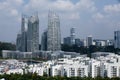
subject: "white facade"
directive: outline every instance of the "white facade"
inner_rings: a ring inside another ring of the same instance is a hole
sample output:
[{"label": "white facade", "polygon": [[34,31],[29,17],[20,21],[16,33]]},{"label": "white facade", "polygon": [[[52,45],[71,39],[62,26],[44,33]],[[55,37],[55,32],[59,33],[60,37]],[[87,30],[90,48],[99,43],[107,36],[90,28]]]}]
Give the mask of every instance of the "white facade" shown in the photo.
[{"label": "white facade", "polygon": [[57,65],[52,67],[52,76],[57,76],[57,75],[61,76],[74,77],[78,77],[76,76],[81,77],[86,77],[84,76],[88,77],[88,66],[87,65],[77,64],[69,64],[67,65]]},{"label": "white facade", "polygon": [[116,64],[112,63],[110,64],[108,64],[107,72],[107,76],[111,78],[114,77],[120,77],[120,64],[118,64],[114,63]]},{"label": "white facade", "polygon": [[43,76],[44,72],[44,68],[42,67],[36,66],[32,66],[34,67],[30,67],[29,71],[33,73],[37,73],[38,75]]},{"label": "white facade", "polygon": [[76,76],[81,77],[86,77],[84,76],[88,77],[88,66],[86,65],[76,64],[72,64],[74,65],[69,65],[65,66],[65,69],[67,77],[78,77]]},{"label": "white facade", "polygon": [[3,62],[2,63],[0,66],[0,72],[3,73],[8,73],[6,74],[14,73],[18,73],[22,74],[25,72],[23,71],[24,69],[26,73],[29,72],[33,73],[37,73],[38,75],[43,76],[45,72],[48,76],[59,76],[76,77],[87,77],[89,76],[93,78],[98,77],[96,76],[107,77],[111,78],[114,77],[120,77],[120,55],[114,54],[108,54],[105,56],[97,56],[97,57],[93,59],[93,58],[86,57],[84,56],[72,58],[61,58],[61,59],[44,62],[37,64],[28,65],[22,62],[20,62],[16,60],[7,60]]},{"label": "white facade", "polygon": [[90,66],[90,70],[89,68],[90,72],[90,76],[94,78],[98,76],[100,76],[100,61],[92,60],[91,59]]},{"label": "white facade", "polygon": [[18,73],[19,74],[23,74],[23,70],[21,69],[12,69],[6,72],[6,74],[9,74],[14,73],[12,74]]}]

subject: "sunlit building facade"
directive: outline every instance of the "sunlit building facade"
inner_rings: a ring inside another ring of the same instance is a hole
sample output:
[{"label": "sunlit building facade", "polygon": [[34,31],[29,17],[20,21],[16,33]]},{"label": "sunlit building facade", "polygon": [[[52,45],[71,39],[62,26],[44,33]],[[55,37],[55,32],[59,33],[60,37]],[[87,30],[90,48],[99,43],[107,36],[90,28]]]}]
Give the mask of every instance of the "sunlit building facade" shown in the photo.
[{"label": "sunlit building facade", "polygon": [[61,38],[60,27],[60,23],[59,16],[55,13],[52,11],[50,11],[48,15],[48,27],[47,40],[47,50],[50,51],[57,51],[61,50]]}]

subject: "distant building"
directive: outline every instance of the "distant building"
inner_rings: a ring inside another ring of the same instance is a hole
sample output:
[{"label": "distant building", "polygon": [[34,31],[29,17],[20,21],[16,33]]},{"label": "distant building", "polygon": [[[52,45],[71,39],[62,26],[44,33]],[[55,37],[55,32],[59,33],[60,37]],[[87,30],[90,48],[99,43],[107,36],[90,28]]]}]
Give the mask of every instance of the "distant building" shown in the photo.
[{"label": "distant building", "polygon": [[71,45],[74,45],[75,43],[75,28],[71,28],[70,31],[71,43]]},{"label": "distant building", "polygon": [[101,47],[106,46],[113,46],[114,44],[114,40],[106,40],[94,39],[93,42],[95,46],[98,46],[100,47],[103,46]]},{"label": "distant building", "polygon": [[22,45],[22,35],[20,34],[17,35],[16,44],[16,49],[22,51],[22,47],[21,49]]},{"label": "distant building", "polygon": [[102,45],[102,47],[107,45],[107,44],[106,40],[105,40],[96,39],[92,41],[96,44],[94,45],[97,46],[101,47]]},{"label": "distant building", "polygon": [[71,28],[70,31],[70,36],[69,37],[65,37],[63,41],[65,43],[63,44],[71,45],[75,45],[75,28]]},{"label": "distant building", "polygon": [[47,51],[47,30],[43,32],[41,40],[41,50],[46,51]]},{"label": "distant building", "polygon": [[39,22],[38,15],[34,15],[30,17],[28,17],[24,15],[23,14],[22,19],[21,23],[22,21],[21,26],[21,33],[17,35],[16,44],[17,50],[21,51],[22,52],[34,52],[39,50]]},{"label": "distant building", "polygon": [[52,11],[50,11],[48,15],[48,27],[47,40],[47,50],[50,51],[57,51],[61,50],[61,38],[60,27],[60,23],[59,16],[55,13]]},{"label": "distant building", "polygon": [[115,48],[119,48],[120,50],[120,31],[115,31],[114,34],[114,39],[115,43],[114,41],[114,46]]},{"label": "distant building", "polygon": [[64,42],[63,40],[64,44],[69,45],[71,44],[71,37],[68,37],[64,38]]},{"label": "distant building", "polygon": [[87,46],[88,47],[92,45],[93,39],[92,41],[92,36],[88,36],[86,40]]},{"label": "distant building", "polygon": [[109,46],[113,46],[114,44],[114,40],[106,40],[106,45]]},{"label": "distant building", "polygon": [[34,15],[30,17],[28,21],[28,27],[27,38],[28,36],[27,41],[27,51],[30,52],[35,52],[39,50],[39,19],[37,15]]},{"label": "distant building", "polygon": [[22,15],[21,24],[21,33],[17,35],[17,39],[16,44],[17,50],[24,52],[27,52],[27,36],[28,22],[28,17],[24,15]]},{"label": "distant building", "polygon": [[75,45],[80,46],[82,46],[83,45],[78,37],[76,40],[75,38]]},{"label": "distant building", "polygon": [[81,39],[81,46],[87,47],[85,46],[87,46],[86,39]]},{"label": "distant building", "polygon": [[92,58],[96,58],[102,56],[106,57],[107,56],[111,54],[115,55],[113,54],[115,53],[107,52],[93,52],[95,53],[91,53]]}]

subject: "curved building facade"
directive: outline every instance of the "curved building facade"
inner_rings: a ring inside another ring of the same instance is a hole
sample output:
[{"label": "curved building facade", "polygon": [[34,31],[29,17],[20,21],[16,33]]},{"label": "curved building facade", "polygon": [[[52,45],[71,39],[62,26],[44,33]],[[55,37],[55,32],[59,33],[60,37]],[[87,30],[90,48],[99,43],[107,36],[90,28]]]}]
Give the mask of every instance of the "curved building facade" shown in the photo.
[{"label": "curved building facade", "polygon": [[57,51],[61,50],[61,38],[60,27],[60,23],[59,16],[55,13],[52,11],[50,11],[48,15],[48,27],[47,40],[47,50],[50,51]]}]

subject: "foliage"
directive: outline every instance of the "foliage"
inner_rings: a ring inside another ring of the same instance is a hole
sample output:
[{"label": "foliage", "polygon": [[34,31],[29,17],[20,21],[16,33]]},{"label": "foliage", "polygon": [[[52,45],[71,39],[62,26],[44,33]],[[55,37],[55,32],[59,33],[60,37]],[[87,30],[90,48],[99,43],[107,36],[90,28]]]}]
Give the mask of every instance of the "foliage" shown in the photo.
[{"label": "foliage", "polygon": [[62,51],[75,52],[81,53],[82,54],[86,54],[90,57],[91,57],[91,53],[98,52],[112,52],[118,54],[119,51],[120,53],[120,49],[115,49],[114,46],[96,46],[92,45],[88,47],[90,48],[87,47],[74,45],[70,45],[62,44]]},{"label": "foliage", "polygon": [[0,58],[2,55],[2,50],[16,50],[16,45],[15,45],[11,43],[4,42],[0,42]]},{"label": "foliage", "polygon": [[106,78],[98,77],[94,78],[88,77],[82,77],[84,78],[78,77],[62,77],[58,76],[52,77],[48,76],[50,77],[46,76],[39,76],[35,73],[31,74],[33,73],[28,73],[30,74],[23,74],[25,75],[17,74],[13,74],[7,75],[9,74],[0,75],[0,79],[3,78],[5,78],[5,80],[120,80],[120,78],[116,77],[115,78],[111,78],[105,77]]}]

